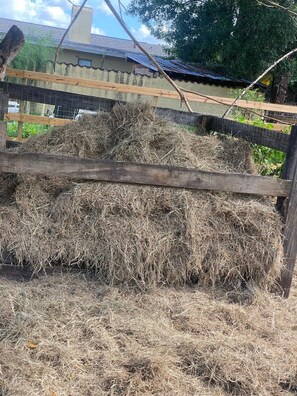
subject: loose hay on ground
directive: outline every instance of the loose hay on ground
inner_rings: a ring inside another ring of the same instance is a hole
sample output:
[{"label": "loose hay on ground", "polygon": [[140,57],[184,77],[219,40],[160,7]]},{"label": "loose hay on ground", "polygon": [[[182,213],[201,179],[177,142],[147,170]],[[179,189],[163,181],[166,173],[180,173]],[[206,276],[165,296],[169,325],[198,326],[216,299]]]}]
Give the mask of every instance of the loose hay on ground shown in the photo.
[{"label": "loose hay on ground", "polygon": [[[160,284],[176,285],[193,284],[216,284],[238,287],[246,283],[269,286],[279,273],[281,261],[281,220],[268,199],[218,193],[198,192],[126,185],[72,181],[64,179],[19,175],[13,187],[13,193],[0,208],[1,214],[0,249],[10,251],[20,265],[26,263],[37,269],[50,265],[82,265],[94,269],[103,281],[114,284],[136,285],[142,289]],[[147,105],[114,106],[113,112],[84,117],[77,123],[54,129],[48,133],[31,139],[20,148],[22,152],[37,152],[124,161],[176,165],[218,171],[254,172],[249,145],[233,138],[194,135],[171,123],[157,117]],[[11,220],[8,214],[11,210]]]},{"label": "loose hay on ground", "polygon": [[297,313],[296,296],[287,301],[259,292],[250,303],[245,305],[230,303],[226,297],[215,296],[203,290],[162,288],[152,290],[148,293],[135,292],[104,285],[93,280],[87,280],[81,275],[64,276],[60,275],[24,283],[17,283],[0,279],[2,302],[0,313],[0,391],[3,396],[40,396],[49,395],[68,396],[73,395],[90,396],[183,395],[196,396],[290,396],[297,392]]},{"label": "loose hay on ground", "polygon": [[[32,265],[36,269],[55,264],[64,265],[79,264],[96,269],[100,282],[79,275],[57,276],[21,284],[1,279],[0,284],[2,303],[0,314],[0,393],[4,396],[28,395],[87,396],[185,395],[194,396],[290,396],[297,391],[297,349],[296,294],[287,302],[254,289],[254,297],[246,305],[234,304],[235,299],[243,300],[244,293],[235,291],[244,283],[250,290],[254,285],[269,286],[278,274],[281,262],[281,222],[270,201],[264,198],[246,197],[236,195],[84,182],[32,176],[0,177],[1,215],[0,240],[1,251],[8,250],[20,264]],[[30,140],[21,150],[85,157],[179,165],[221,171],[254,172],[249,146],[241,141],[213,136],[194,136],[155,116],[146,105],[115,107],[111,113],[82,118],[77,124],[55,129],[48,134]],[[232,286],[226,295],[218,288],[206,291],[202,285]],[[161,283],[183,288],[154,288]],[[124,286],[150,289],[145,293]],[[187,288],[187,284],[199,284],[201,289]]]}]

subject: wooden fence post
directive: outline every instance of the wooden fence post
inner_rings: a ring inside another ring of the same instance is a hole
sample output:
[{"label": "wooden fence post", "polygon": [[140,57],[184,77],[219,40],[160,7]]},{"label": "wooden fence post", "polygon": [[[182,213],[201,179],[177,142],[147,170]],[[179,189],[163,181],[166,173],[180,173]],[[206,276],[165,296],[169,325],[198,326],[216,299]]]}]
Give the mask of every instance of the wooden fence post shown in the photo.
[{"label": "wooden fence post", "polygon": [[24,36],[21,30],[14,24],[9,30],[3,39],[0,44],[0,79],[2,82],[6,73],[6,68],[17,54],[24,44],[25,43]]},{"label": "wooden fence post", "polygon": [[281,273],[280,284],[285,298],[289,297],[293,274],[295,266],[297,254],[297,126],[293,125],[288,144],[288,149],[282,178],[293,180],[289,197],[286,199],[279,198],[277,204],[278,208],[284,216],[285,221],[284,238],[284,265]]},{"label": "wooden fence post", "polygon": [[0,151],[4,151],[6,147],[7,126],[7,122],[4,121],[4,114],[6,114],[8,110],[8,94],[4,93],[1,89],[0,92]]}]

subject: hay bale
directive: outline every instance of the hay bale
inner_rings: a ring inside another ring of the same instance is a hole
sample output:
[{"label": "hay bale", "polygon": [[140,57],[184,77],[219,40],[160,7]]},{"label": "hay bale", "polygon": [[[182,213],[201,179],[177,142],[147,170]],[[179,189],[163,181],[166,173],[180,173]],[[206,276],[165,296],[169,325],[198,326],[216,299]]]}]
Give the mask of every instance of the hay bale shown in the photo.
[{"label": "hay bale", "polygon": [[[160,284],[177,285],[192,284],[223,285],[238,287],[247,282],[263,286],[270,285],[278,274],[281,262],[281,233],[282,223],[271,202],[267,199],[227,194],[188,191],[139,186],[85,182],[75,182],[64,179],[27,176],[19,176],[12,203],[5,207],[5,211],[12,209],[14,214],[10,222],[9,247],[3,238],[1,242],[2,249],[8,247],[20,264],[27,263],[37,269],[58,263],[64,265],[81,265],[95,269],[99,277],[107,283],[134,285],[144,288]],[[216,171],[229,171],[252,173],[254,169],[249,145],[245,142],[232,138],[191,134],[177,126],[157,117],[146,104],[115,106],[111,112],[82,117],[77,123],[54,129],[44,135],[32,138],[20,148],[22,152],[35,152],[146,163],[178,165]]]}]

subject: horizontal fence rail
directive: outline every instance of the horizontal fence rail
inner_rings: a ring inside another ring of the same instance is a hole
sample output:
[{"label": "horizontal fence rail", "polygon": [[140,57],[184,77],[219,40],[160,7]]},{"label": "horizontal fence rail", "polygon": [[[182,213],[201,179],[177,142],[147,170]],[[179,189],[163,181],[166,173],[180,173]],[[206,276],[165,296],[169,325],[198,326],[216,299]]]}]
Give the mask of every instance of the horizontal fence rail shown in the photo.
[{"label": "horizontal fence rail", "polygon": [[31,174],[58,177],[65,177],[86,180],[90,180],[167,187],[190,189],[219,191],[270,196],[279,196],[288,197],[290,190],[291,182],[287,180],[280,180],[267,177],[246,174],[211,172],[172,166],[116,162],[104,160],[97,160],[77,158],[31,153],[12,153],[0,152],[0,172],[9,173]]},{"label": "horizontal fence rail", "polygon": [[[170,109],[156,108],[157,114],[179,124],[194,126],[202,125],[206,130],[210,130],[242,138],[252,143],[259,144],[274,149],[286,152],[288,147],[289,135],[268,129],[241,123],[234,121],[213,116],[202,115],[198,113],[192,113]],[[40,103],[51,104],[57,103],[57,98],[59,103],[67,103],[70,107],[77,108],[89,108],[91,102],[93,108],[99,109],[101,111],[110,111],[115,104],[120,102],[116,100],[92,97],[85,95],[70,93],[48,89],[17,84],[0,82],[0,88],[3,87],[8,91],[10,98],[19,100],[38,99]],[[45,125],[58,126],[64,125],[72,121],[71,119],[54,118],[16,113],[9,113],[4,116],[4,121],[10,121],[27,122]]]},{"label": "horizontal fence rail", "polygon": [[[175,99],[180,100],[180,96],[176,91],[161,89],[135,86],[95,80],[90,80],[79,78],[46,73],[11,69],[7,69],[6,74],[7,77],[13,77],[38,81],[42,81],[50,83],[64,84],[83,87],[93,88],[101,90],[107,90],[125,93],[132,93],[142,95]],[[244,108],[263,110],[293,114],[297,114],[297,106],[291,106],[268,103],[242,100],[237,100],[236,106]],[[199,96],[199,92],[198,94],[184,92],[184,94],[189,101],[207,104],[220,104],[230,106],[234,103],[234,99],[215,96]]]},{"label": "horizontal fence rail", "polygon": [[10,122],[13,121],[30,123],[37,124],[53,126],[62,126],[74,121],[72,119],[52,118],[43,116],[39,116],[27,114],[13,113],[8,113],[4,115],[4,121]]}]

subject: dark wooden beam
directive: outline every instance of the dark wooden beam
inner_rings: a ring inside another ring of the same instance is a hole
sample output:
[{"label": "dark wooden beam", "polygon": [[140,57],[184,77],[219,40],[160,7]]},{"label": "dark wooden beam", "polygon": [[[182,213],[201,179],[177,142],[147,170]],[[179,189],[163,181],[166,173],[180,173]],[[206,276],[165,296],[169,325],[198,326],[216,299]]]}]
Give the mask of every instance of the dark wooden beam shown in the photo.
[{"label": "dark wooden beam", "polygon": [[119,101],[86,95],[84,95],[67,92],[38,87],[30,85],[25,85],[8,82],[0,82],[0,87],[9,94],[10,99],[22,101],[27,101],[51,105],[61,105],[73,110],[76,109],[84,109],[93,110],[110,111],[115,104],[120,102]]},{"label": "dark wooden beam", "polygon": [[12,153],[0,152],[0,172],[9,173],[16,173],[35,174],[56,177],[65,177],[77,179],[144,185],[191,189],[221,191],[237,193],[252,194],[268,196],[288,196],[291,185],[289,181],[260,176],[244,174],[211,172],[172,166],[115,162],[106,160],[97,160],[67,157],[30,153]]},{"label": "dark wooden beam", "polygon": [[[297,126],[293,126],[290,135],[289,134],[288,148],[281,178],[287,180],[293,180],[294,174],[297,164],[297,146],[296,148],[297,140]],[[289,199],[284,197],[278,197],[276,206],[278,211],[282,214],[285,220],[287,216],[288,203]]]},{"label": "dark wooden beam", "polygon": [[283,215],[285,220],[284,237],[284,265],[281,274],[280,283],[285,299],[289,296],[297,254],[297,126],[293,126],[290,136],[288,151],[282,176],[284,178],[292,180],[292,186],[288,199],[278,198],[277,207]]},{"label": "dark wooden beam", "polygon": [[0,88],[0,150],[5,150],[6,146],[7,127],[7,123],[5,122],[4,121],[4,114],[7,113],[8,105],[8,94],[3,92]]},{"label": "dark wooden beam", "polygon": [[286,152],[288,147],[289,135],[279,132],[246,124],[241,123],[234,121],[222,118],[211,116],[205,116],[203,123],[206,129],[225,134],[237,137],[242,138],[252,143],[262,145],[274,149],[281,151]]}]

